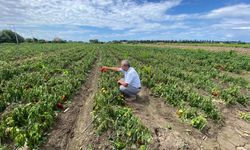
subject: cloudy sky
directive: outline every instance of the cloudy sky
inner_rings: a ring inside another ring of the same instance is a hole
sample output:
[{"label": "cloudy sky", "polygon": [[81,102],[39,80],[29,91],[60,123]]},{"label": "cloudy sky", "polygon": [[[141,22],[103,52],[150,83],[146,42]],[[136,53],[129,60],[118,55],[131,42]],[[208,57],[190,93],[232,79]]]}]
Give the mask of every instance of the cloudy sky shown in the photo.
[{"label": "cloudy sky", "polygon": [[67,40],[80,40],[87,41],[94,38],[104,41],[126,39],[130,40],[137,39],[164,39],[215,40],[238,40],[250,42],[250,0],[211,0],[207,1],[203,0],[0,0],[0,29],[14,29],[19,33],[25,37],[35,37],[50,40],[57,36]]}]

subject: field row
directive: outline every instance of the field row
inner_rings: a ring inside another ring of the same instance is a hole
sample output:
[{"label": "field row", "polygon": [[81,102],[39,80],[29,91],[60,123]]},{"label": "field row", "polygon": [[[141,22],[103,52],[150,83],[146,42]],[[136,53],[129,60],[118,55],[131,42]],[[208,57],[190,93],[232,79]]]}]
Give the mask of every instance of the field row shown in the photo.
[{"label": "field row", "polygon": [[[249,81],[241,77],[237,77],[238,74],[245,73],[249,73],[250,61],[249,57],[225,52],[215,53],[203,51],[193,51],[170,49],[155,49],[139,46],[130,46],[112,45],[106,49],[113,49],[113,53],[115,53],[117,58],[130,60],[139,72],[144,85],[151,89],[151,90],[155,96],[160,96],[165,98],[166,102],[179,107],[179,114],[182,119],[191,119],[191,124],[195,127],[202,129],[207,124],[207,117],[215,121],[219,121],[223,119],[217,106],[218,101],[223,103],[226,105],[230,105],[239,104],[244,106],[249,105],[250,95],[250,85]],[[234,76],[230,76],[228,72],[233,72]]]},{"label": "field row", "polygon": [[[35,148],[44,140],[46,132],[52,125],[57,112],[63,110],[65,105],[69,105],[72,97],[75,93],[85,81],[90,69],[95,61],[97,52],[95,47],[91,46],[80,46],[82,47],[76,46],[67,51],[61,50],[60,46],[54,51],[55,55],[36,56],[39,58],[35,61],[24,62],[17,65],[14,63],[7,64],[7,66],[0,68],[1,76],[0,99],[1,122],[0,125],[0,138],[2,143],[5,143],[10,140],[14,142],[16,146],[20,147],[26,145],[31,148]],[[41,45],[35,45],[29,49],[33,49]],[[30,51],[23,49],[24,53]],[[44,45],[46,49],[51,47]],[[40,53],[39,49],[36,53]]]},{"label": "field row", "polygon": [[[243,107],[249,106],[250,94],[250,82],[247,77],[250,73],[250,57],[237,54],[233,52],[220,52],[216,53],[207,51],[197,50],[187,50],[171,48],[163,48],[139,45],[115,44],[70,44],[21,44],[17,50],[15,45],[7,44],[0,45],[0,67],[0,134],[1,144],[5,145],[11,141],[15,146],[22,147],[24,144],[31,148],[37,148],[45,140],[47,132],[52,126],[56,116],[59,112],[65,109],[70,104],[75,92],[84,84],[92,67],[97,61],[99,66],[119,66],[122,59],[128,59],[138,72],[140,76],[143,86],[149,88],[155,97],[162,97],[166,103],[169,103],[178,109],[177,114],[180,119],[198,129],[202,130],[211,122],[220,122],[224,119],[219,106],[221,104],[228,106],[235,105],[239,105]],[[139,118],[133,116],[133,110],[126,105],[124,98],[119,91],[119,87],[116,81],[121,77],[121,73],[109,72],[99,74],[98,90],[96,91],[93,112],[94,125],[97,135],[101,135],[106,132],[111,133],[107,138],[110,142],[112,148],[119,149],[134,147],[142,149],[146,149],[152,138],[150,131],[142,123]]]}]

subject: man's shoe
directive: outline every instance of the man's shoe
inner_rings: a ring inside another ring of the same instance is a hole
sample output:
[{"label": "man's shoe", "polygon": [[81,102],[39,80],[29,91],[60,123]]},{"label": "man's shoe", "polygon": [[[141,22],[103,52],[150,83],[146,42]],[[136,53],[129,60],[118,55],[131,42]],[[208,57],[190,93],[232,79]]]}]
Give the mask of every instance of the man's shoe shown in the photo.
[{"label": "man's shoe", "polygon": [[133,96],[125,98],[126,101],[131,102],[136,100],[137,99],[136,96]]}]

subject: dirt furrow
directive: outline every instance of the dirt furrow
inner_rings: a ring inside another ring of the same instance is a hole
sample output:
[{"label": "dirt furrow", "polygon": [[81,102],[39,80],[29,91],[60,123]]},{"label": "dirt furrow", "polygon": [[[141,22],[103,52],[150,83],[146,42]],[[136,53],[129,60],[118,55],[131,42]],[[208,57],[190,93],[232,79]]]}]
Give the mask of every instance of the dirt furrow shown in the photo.
[{"label": "dirt furrow", "polygon": [[164,103],[164,100],[150,96],[150,91],[144,87],[143,87],[141,92],[139,93],[139,97],[137,101],[129,103],[128,105],[133,108],[135,116],[139,117],[143,124],[151,130],[153,138],[151,141],[149,149],[165,150],[166,149],[199,149],[199,143],[201,143],[203,135],[188,125],[182,123],[176,114],[176,109],[169,105]]},{"label": "dirt furrow", "polygon": [[98,86],[97,79],[98,81],[98,66],[97,64],[92,75],[91,76],[90,81],[91,79],[89,87],[85,93],[88,93],[83,103],[83,105],[80,109],[79,115],[77,119],[76,124],[71,137],[69,140],[66,150],[72,150],[87,149],[90,145],[94,139],[95,135],[94,134],[92,123],[92,117],[91,113],[93,108],[94,97]]},{"label": "dirt furrow", "polygon": [[245,150],[250,148],[250,133],[248,132],[250,129],[250,125],[246,122],[239,118],[239,110],[236,108],[230,108],[225,107],[222,111],[222,115],[224,116],[225,122],[222,127],[217,125],[214,123],[208,124],[209,129],[206,133],[202,133],[196,129],[191,127],[189,124],[181,121],[176,114],[177,110],[173,107],[167,104],[165,104],[163,99],[150,96],[150,91],[143,86],[141,93],[140,91],[138,101],[130,102],[127,104],[134,110],[134,114],[141,120],[143,124],[151,130],[153,138],[149,146],[149,149],[161,150],[174,149],[200,149],[204,150],[217,149],[227,150],[238,149],[243,149]]},{"label": "dirt furrow", "polygon": [[51,150],[80,149],[84,145],[86,145],[94,134],[90,133],[91,125],[86,132],[83,132],[84,128],[91,122],[91,115],[94,93],[97,88],[98,70],[98,59],[93,68],[89,74],[89,76],[86,82],[75,95],[71,105],[66,112],[61,113],[58,115],[53,128],[49,135],[47,140],[41,148],[43,150]]}]

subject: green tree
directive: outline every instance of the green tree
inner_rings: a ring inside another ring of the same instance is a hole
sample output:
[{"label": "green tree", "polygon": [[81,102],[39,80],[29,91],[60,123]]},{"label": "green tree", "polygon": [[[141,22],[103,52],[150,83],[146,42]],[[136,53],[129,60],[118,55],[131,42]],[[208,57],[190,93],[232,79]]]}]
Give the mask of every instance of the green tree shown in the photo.
[{"label": "green tree", "polygon": [[33,43],[35,41],[31,38],[27,38],[26,37],[25,42],[29,43]]},{"label": "green tree", "polygon": [[4,30],[0,31],[0,43],[16,43],[16,37],[19,43],[20,43],[25,41],[23,37],[16,33],[10,30]]},{"label": "green tree", "polygon": [[97,39],[90,39],[89,42],[92,43],[99,43],[99,40]]},{"label": "green tree", "polygon": [[62,38],[56,37],[55,37],[52,42],[55,43],[66,43],[66,41],[61,39]]}]

